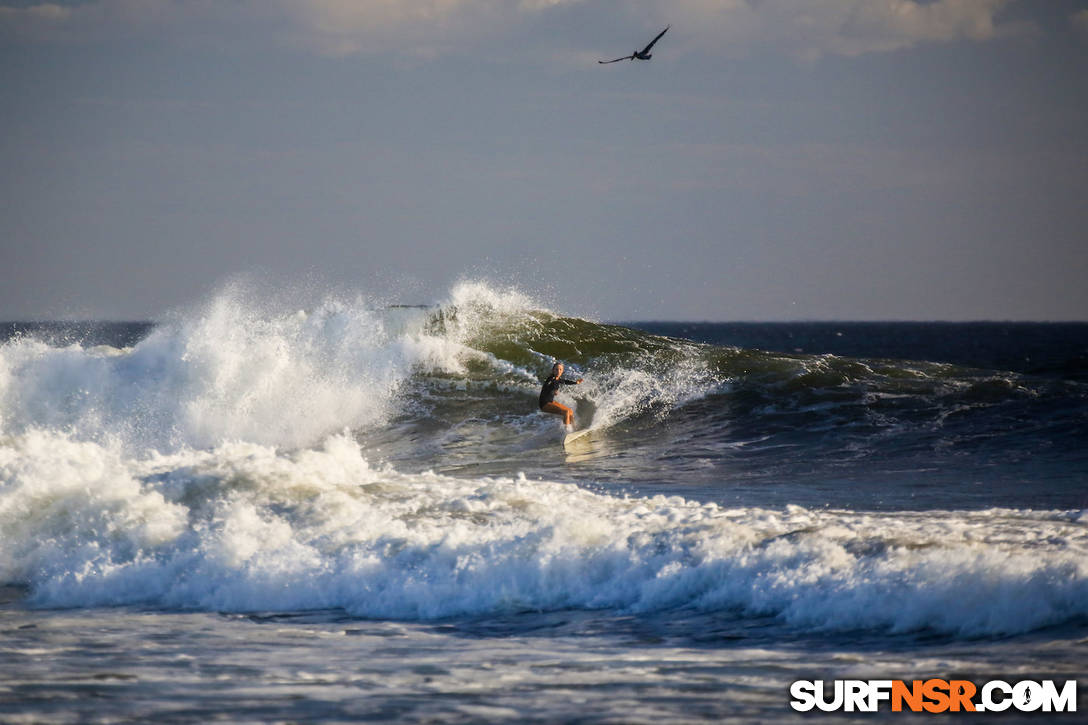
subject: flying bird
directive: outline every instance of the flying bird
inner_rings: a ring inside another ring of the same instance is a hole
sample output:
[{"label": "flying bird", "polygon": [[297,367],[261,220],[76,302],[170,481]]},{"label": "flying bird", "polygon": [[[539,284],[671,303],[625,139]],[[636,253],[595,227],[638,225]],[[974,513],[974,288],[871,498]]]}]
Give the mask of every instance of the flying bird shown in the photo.
[{"label": "flying bird", "polygon": [[597,61],[601,64],[608,64],[623,60],[632,60],[637,59],[644,60],[648,60],[652,58],[652,54],[649,52],[654,45],[669,29],[672,25],[668,26],[640,51],[636,51],[630,55],[606,61]]}]

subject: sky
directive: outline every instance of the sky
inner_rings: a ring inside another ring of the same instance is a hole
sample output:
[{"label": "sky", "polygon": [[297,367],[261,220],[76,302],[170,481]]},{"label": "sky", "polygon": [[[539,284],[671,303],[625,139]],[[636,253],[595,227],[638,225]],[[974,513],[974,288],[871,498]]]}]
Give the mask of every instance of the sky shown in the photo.
[{"label": "sky", "polygon": [[[558,312],[605,320],[1088,320],[1088,1],[1048,0],[85,0],[0,0],[0,319],[155,319],[241,280],[271,295],[361,294],[384,303],[439,304],[460,279],[517,287]],[[668,24],[650,60],[597,64],[641,48]]]}]

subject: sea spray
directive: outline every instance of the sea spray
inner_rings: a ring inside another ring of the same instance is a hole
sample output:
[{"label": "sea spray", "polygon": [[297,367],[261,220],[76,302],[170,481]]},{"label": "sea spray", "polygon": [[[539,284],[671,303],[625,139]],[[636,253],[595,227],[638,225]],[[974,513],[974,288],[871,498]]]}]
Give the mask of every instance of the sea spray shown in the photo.
[{"label": "sea spray", "polygon": [[362,427],[383,418],[398,386],[412,371],[415,351],[407,344],[391,344],[380,317],[362,305],[330,301],[316,309],[289,314],[265,314],[226,292],[195,312],[164,322],[131,349],[119,350],[103,346],[86,349],[77,344],[56,348],[30,338],[12,340],[0,347],[0,395],[3,431],[11,433],[34,427],[68,430],[87,440],[119,439],[133,451],[207,447],[232,439],[294,447],[315,442],[328,432],[348,427]]}]

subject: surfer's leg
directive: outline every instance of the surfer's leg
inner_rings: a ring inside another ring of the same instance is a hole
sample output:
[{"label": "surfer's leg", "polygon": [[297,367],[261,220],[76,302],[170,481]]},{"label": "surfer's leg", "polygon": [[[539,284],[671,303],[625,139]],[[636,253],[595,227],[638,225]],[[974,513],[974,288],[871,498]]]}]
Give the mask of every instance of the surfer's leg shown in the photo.
[{"label": "surfer's leg", "polygon": [[566,406],[555,402],[549,402],[540,408],[543,411],[549,413],[563,416],[566,425],[572,425],[574,415],[573,410]]}]

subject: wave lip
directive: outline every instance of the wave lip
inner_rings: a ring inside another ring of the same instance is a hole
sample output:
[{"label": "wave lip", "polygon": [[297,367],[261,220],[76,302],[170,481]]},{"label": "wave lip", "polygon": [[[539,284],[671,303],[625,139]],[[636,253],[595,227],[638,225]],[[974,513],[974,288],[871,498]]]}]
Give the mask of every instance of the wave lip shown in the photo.
[{"label": "wave lip", "polygon": [[566,609],[605,609],[626,612],[698,611],[733,617],[771,616],[801,630],[906,632],[926,630],[967,637],[1005,635],[1074,621],[1088,616],[1088,531],[1079,512],[990,511],[868,514],[846,511],[731,509],[674,498],[616,498],[564,484],[513,478],[458,479],[432,473],[406,474],[370,465],[351,436],[331,436],[319,448],[292,452],[241,442],[139,460],[127,459],[121,449],[37,431],[6,440],[0,453],[0,581],[30,587],[33,604],[54,608],[132,605],[216,611],[291,611],[338,608],[357,616],[409,620]]}]

